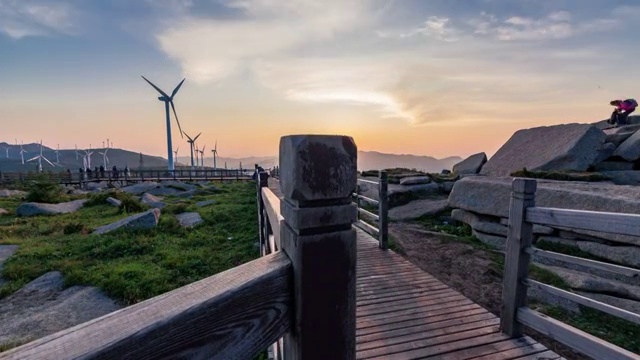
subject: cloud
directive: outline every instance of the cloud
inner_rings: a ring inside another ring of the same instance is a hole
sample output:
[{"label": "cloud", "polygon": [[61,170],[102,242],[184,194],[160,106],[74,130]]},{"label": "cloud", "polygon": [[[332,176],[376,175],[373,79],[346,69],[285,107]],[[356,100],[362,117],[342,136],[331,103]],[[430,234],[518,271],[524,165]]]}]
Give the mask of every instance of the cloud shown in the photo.
[{"label": "cloud", "polygon": [[370,22],[375,12],[372,0],[355,0],[344,3],[339,0],[319,1],[303,0],[277,1],[273,0],[232,0],[225,3],[227,7],[241,11],[240,18],[231,20],[206,18],[186,17],[168,30],[161,33],[157,38],[162,50],[172,58],[179,61],[185,74],[197,82],[205,82],[217,80],[233,74],[248,66],[255,60],[280,55],[311,44],[330,40],[339,34],[355,30]]},{"label": "cloud", "polygon": [[45,36],[57,33],[66,34],[72,34],[75,30],[75,11],[66,3],[49,1],[51,2],[20,0],[0,0],[0,31],[12,38],[19,39],[30,36]]}]

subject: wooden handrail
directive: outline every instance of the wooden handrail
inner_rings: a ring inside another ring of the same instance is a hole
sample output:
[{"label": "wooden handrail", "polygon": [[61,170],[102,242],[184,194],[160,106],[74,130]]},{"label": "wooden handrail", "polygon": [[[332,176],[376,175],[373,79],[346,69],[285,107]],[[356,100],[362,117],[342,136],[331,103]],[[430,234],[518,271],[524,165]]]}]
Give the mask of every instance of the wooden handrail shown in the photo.
[{"label": "wooden handrail", "polygon": [[606,263],[599,261],[588,259],[578,257],[545,250],[533,247],[530,247],[524,250],[531,255],[539,256],[559,261],[592,268],[595,269],[613,274],[627,277],[640,279],[640,270],[628,267]]},{"label": "wooden handrail", "polygon": [[560,226],[570,228],[595,231],[613,234],[636,236],[640,236],[640,215],[633,214],[602,212],[578,210],[563,209],[536,207],[532,207],[527,209],[525,220],[530,223],[552,226]]},{"label": "wooden handrail", "polygon": [[[270,223],[274,238],[274,243],[279,250],[280,248],[280,223],[285,220],[280,211],[280,199],[267,187],[262,187],[262,198],[264,203],[264,207],[266,211],[268,222]],[[275,251],[276,249],[272,248],[271,247],[271,251]]]},{"label": "wooden handrail", "polygon": [[293,274],[291,260],[283,253],[277,253],[256,260],[93,320],[43,338],[0,354],[0,359],[33,359],[52,360],[84,358],[116,359],[187,358],[196,359],[233,359],[250,358],[268,346],[290,329],[292,317],[291,311]]}]

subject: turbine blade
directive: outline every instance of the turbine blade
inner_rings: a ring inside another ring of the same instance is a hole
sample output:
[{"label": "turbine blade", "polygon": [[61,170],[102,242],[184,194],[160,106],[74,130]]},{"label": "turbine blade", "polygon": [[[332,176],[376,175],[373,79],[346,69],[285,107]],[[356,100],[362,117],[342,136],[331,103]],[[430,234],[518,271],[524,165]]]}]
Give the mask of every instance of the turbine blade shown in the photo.
[{"label": "turbine blade", "polygon": [[183,78],[183,79],[177,86],[173,91],[171,97],[172,100],[174,96],[175,96],[186,79],[187,78]]},{"label": "turbine blade", "polygon": [[199,133],[193,140],[193,141],[197,140],[197,138],[203,133]]},{"label": "turbine blade", "polygon": [[43,156],[42,159],[44,160],[53,167],[55,167],[55,165],[53,163]]},{"label": "turbine blade", "polygon": [[175,108],[173,101],[171,99],[170,103],[173,110],[176,121],[178,125],[181,137],[182,139],[183,137],[183,133],[181,129],[181,128]]},{"label": "turbine blade", "polygon": [[37,157],[34,157],[28,160],[25,161],[28,162],[35,160],[39,158],[39,156],[35,156]]},{"label": "turbine blade", "polygon": [[169,98],[169,96],[159,88],[143,76],[141,77],[154,88],[162,95],[168,98]]}]

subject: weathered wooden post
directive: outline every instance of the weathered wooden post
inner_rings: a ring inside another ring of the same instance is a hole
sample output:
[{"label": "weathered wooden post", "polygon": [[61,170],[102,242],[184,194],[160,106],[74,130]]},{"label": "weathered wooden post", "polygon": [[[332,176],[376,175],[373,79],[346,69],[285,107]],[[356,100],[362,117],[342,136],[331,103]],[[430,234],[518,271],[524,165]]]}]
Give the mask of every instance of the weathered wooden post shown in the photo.
[{"label": "weathered wooden post", "polygon": [[351,193],[356,186],[357,160],[357,148],[352,138],[344,136],[306,135],[282,137],[280,143],[280,185],[284,198],[281,202],[281,212],[284,219],[281,223],[280,230],[282,248],[291,259],[294,273],[294,322],[291,332],[286,335],[284,341],[284,359],[355,359],[356,299],[356,231],[351,227],[356,218],[356,209],[351,202]]},{"label": "weathered wooden post", "polygon": [[265,233],[264,229],[265,225],[265,221],[269,221],[264,217],[264,204],[262,198],[262,188],[268,186],[267,178],[258,170],[258,166],[256,163],[255,167],[257,196],[258,221],[259,229],[259,233],[260,255],[262,256],[266,255],[265,246],[269,238],[265,238]]},{"label": "weathered wooden post", "polygon": [[515,178],[512,183],[512,194],[510,206],[508,236],[506,246],[503,288],[503,300],[501,318],[501,328],[503,332],[512,337],[521,337],[523,332],[523,325],[517,321],[517,309],[527,305],[527,288],[522,281],[527,277],[530,255],[525,251],[532,243],[532,224],[525,221],[526,209],[535,205],[536,180]]},{"label": "weathered wooden post", "polygon": [[388,181],[387,172],[380,170],[379,173],[379,194],[378,198],[379,202],[378,211],[379,221],[378,219],[379,233],[379,247],[384,250],[388,250]]}]

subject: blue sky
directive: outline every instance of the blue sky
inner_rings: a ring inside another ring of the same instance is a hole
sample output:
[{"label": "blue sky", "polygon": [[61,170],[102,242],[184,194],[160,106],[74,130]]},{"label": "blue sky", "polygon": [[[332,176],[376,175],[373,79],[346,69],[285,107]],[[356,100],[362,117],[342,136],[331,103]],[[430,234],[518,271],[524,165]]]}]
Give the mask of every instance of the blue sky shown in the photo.
[{"label": "blue sky", "polygon": [[[275,154],[279,136],[292,133],[342,133],[354,136],[361,149],[443,156],[469,154],[482,151],[492,154],[516,129],[568,122],[592,122],[608,117],[610,99],[637,96],[634,64],[639,55],[638,39],[640,2],[628,0],[521,0],[325,0],[140,0],[87,1],[77,0],[0,0],[0,118],[4,141],[16,138],[70,147],[97,144],[108,137],[120,146],[165,156],[163,110],[152,89],[140,79],[141,73],[169,92],[184,76],[188,79],[175,101],[186,132],[203,132],[203,142],[213,143],[217,138],[228,156]],[[183,142],[173,130],[176,144]]]}]

